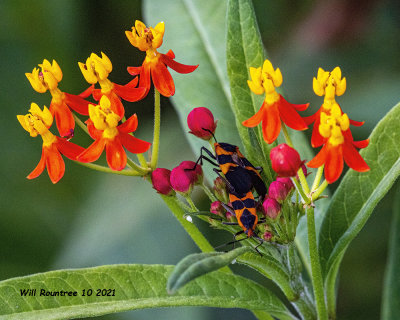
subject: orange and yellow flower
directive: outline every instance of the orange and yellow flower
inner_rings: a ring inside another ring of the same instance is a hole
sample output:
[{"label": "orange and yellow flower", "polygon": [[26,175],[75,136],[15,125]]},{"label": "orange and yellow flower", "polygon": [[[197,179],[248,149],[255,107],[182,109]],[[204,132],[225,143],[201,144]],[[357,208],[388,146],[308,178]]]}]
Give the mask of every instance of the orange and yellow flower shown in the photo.
[{"label": "orange and yellow flower", "polygon": [[58,130],[61,136],[66,137],[72,137],[74,132],[75,122],[72,114],[71,109],[83,115],[88,115],[88,106],[89,102],[85,100],[79,95],[74,95],[63,92],[58,88],[58,84],[62,79],[63,75],[61,69],[54,59],[51,65],[48,60],[44,59],[43,63],[38,66],[42,69],[36,68],[33,69],[32,73],[25,73],[34,90],[40,93],[43,93],[49,90],[52,96],[50,107],[51,114],[55,117]]},{"label": "orange and yellow flower", "polygon": [[165,28],[164,22],[158,23],[155,28],[145,26],[143,22],[136,20],[135,23],[135,27],[132,27],[132,31],[127,31],[125,32],[128,39],[132,45],[142,51],[146,51],[146,57],[141,67],[128,67],[127,70],[132,75],[140,75],[139,87],[146,87],[146,94],[149,92],[152,78],[155,88],[164,96],[168,97],[174,95],[175,91],[175,86],[172,77],[167,68],[168,67],[179,73],[185,74],[193,72],[198,66],[186,65],[179,63],[174,60],[175,56],[172,50],[169,50],[167,54],[158,53],[157,49],[162,45]]},{"label": "orange and yellow flower", "polygon": [[339,106],[333,106],[328,114],[323,111],[320,112],[320,122],[318,130],[320,135],[324,140],[324,144],[320,152],[306,165],[313,168],[317,168],[325,165],[324,171],[325,177],[328,183],[333,183],[339,178],[343,170],[344,160],[348,166],[353,169],[360,172],[364,172],[370,169],[364,160],[360,155],[356,148],[365,148],[368,144],[370,140],[354,141],[349,128],[350,124],[350,121],[347,114],[343,114]]},{"label": "orange and yellow flower", "polygon": [[[324,96],[324,102],[318,111],[314,114],[304,118],[307,125],[314,123],[311,141],[312,147],[318,147],[322,145],[325,139],[319,132],[321,112],[328,114],[330,114],[332,107],[341,109],[341,115],[343,112],[334,97],[343,95],[346,90],[346,78],[342,76],[341,70],[338,66],[331,72],[324,71],[321,67],[318,71],[317,78],[313,77],[313,91],[319,96]],[[356,126],[362,126],[364,122],[355,121],[349,118],[349,124]]]},{"label": "orange and yellow flower", "polygon": [[50,111],[44,105],[43,112],[36,103],[32,103],[28,114],[24,115],[18,115],[17,118],[23,128],[30,133],[30,136],[34,137],[41,135],[43,141],[42,154],[40,162],[37,166],[26,178],[31,179],[38,177],[46,166],[50,178],[53,183],[57,183],[63,176],[65,171],[65,165],[63,160],[61,154],[65,155],[69,159],[75,160],[80,153],[85,149],[62,138],[55,136],[48,130],[51,126],[53,121],[53,117]]},{"label": "orange and yellow flower", "polygon": [[78,161],[85,162],[92,162],[97,160],[106,148],[106,156],[109,167],[114,170],[120,171],[126,167],[127,161],[127,156],[123,147],[134,154],[146,152],[150,147],[150,143],[139,139],[129,134],[137,130],[138,122],[136,113],[119,126],[120,116],[113,111],[111,103],[107,95],[102,95],[99,105],[89,105],[89,114],[90,118],[87,122],[89,134],[95,141],[83,152],[78,156]]},{"label": "orange and yellow flower", "polygon": [[79,67],[83,75],[87,82],[93,85],[99,83],[102,89],[93,89],[92,92],[93,98],[98,102],[104,94],[111,101],[111,110],[115,113],[122,119],[124,115],[124,108],[120,99],[121,98],[126,101],[133,102],[140,100],[145,97],[146,89],[141,87],[137,87],[138,79],[136,77],[126,85],[119,85],[110,81],[108,77],[112,70],[112,64],[109,58],[101,51],[101,59],[97,54],[92,53],[85,63],[78,62]]},{"label": "orange and yellow flower", "polygon": [[248,80],[248,85],[251,91],[258,95],[265,93],[265,99],[259,111],[253,116],[242,123],[245,127],[256,127],[261,121],[264,140],[269,144],[273,143],[277,138],[281,130],[281,121],[282,121],[291,128],[297,130],[306,130],[308,127],[304,121],[297,112],[306,110],[309,104],[292,104],[288,102],[277,92],[275,88],[280,86],[283,80],[281,72],[279,68],[275,70],[269,60],[265,60],[263,67],[256,68],[250,67],[250,72],[251,80]]}]

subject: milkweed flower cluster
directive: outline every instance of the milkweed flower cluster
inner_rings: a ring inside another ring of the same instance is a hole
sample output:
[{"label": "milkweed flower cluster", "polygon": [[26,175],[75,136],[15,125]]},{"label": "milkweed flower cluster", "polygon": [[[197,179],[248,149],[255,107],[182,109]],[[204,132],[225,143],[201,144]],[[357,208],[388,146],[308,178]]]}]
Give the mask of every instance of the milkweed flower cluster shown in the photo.
[{"label": "milkweed flower cluster", "polygon": [[[27,178],[31,179],[40,175],[46,166],[52,183],[58,182],[64,174],[65,166],[61,154],[72,160],[84,163],[90,163],[98,160],[105,148],[107,162],[110,169],[116,171],[123,171],[127,165],[131,168],[129,175],[146,175],[153,170],[154,166],[149,168],[146,160],[141,159],[142,166],[136,164],[129,159],[125,150],[135,154],[142,154],[149,150],[151,144],[132,135],[138,127],[138,118],[136,114],[125,120],[125,108],[122,101],[135,102],[142,100],[149,92],[152,78],[155,87],[162,95],[169,96],[174,95],[175,87],[167,66],[180,73],[191,73],[198,67],[180,64],[174,60],[174,55],[171,50],[166,54],[158,53],[156,49],[162,45],[164,30],[164,22],[159,23],[155,28],[147,28],[141,21],[136,21],[131,33],[126,32],[129,41],[141,51],[146,51],[146,56],[142,66],[138,67],[128,67],[128,71],[136,76],[124,86],[113,82],[108,78],[112,71],[112,63],[105,53],[101,52],[100,56],[93,52],[84,62],[77,62],[83,76],[90,86],[79,95],[75,95],[62,91],[59,87],[63,74],[59,65],[54,59],[51,63],[46,59],[30,73],[26,73],[27,78],[35,91],[42,93],[49,91],[52,97],[48,110],[45,106],[42,110],[33,102],[28,114],[17,116],[23,128],[29,132],[33,138],[40,134],[43,139],[42,157],[38,165]],[[75,123],[84,124],[74,112],[82,116],[88,116],[85,129],[95,141],[86,149],[67,141],[74,137],[75,131]],[[52,134],[49,130],[53,122],[55,117],[59,137]],[[91,96],[93,101],[85,100]],[[91,167],[99,170],[100,167]],[[155,166],[157,161],[153,161]]]},{"label": "milkweed flower cluster", "polygon": [[[127,67],[127,72],[135,77],[125,85],[117,84],[110,79],[113,68],[112,62],[103,51],[98,55],[93,53],[83,62],[78,62],[79,69],[90,86],[77,96],[60,90],[59,85],[63,76],[60,66],[54,59],[51,63],[45,59],[26,76],[35,91],[42,93],[49,91],[51,95],[50,107],[41,108],[33,102],[27,115],[17,115],[18,120],[24,129],[33,137],[40,135],[43,141],[41,161],[28,176],[29,180],[38,177],[46,167],[52,183],[58,182],[65,173],[63,156],[95,169],[148,178],[156,192],[165,197],[176,200],[188,212],[195,212],[197,208],[191,198],[193,189],[197,186],[203,189],[210,199],[210,211],[207,219],[215,227],[224,229],[224,223],[238,224],[247,237],[287,244],[294,240],[299,219],[304,213],[304,206],[313,206],[327,185],[336,181],[342,173],[344,161],[350,168],[362,172],[370,169],[357,150],[368,146],[368,140],[354,141],[349,125],[360,126],[364,123],[350,119],[334,99],[346,92],[346,78],[342,78],[339,66],[330,72],[320,69],[313,81],[314,92],[325,99],[316,114],[305,116],[299,114],[309,108],[309,103],[292,104],[276,91],[283,84],[283,75],[279,68],[275,68],[268,59],[262,65],[249,68],[250,79],[242,85],[257,95],[264,95],[264,100],[259,110],[251,117],[241,122],[244,127],[252,128],[261,125],[261,136],[267,144],[275,143],[282,130],[286,142],[271,148],[268,163],[257,163],[260,167],[255,166],[240,152],[238,147],[229,143],[218,143],[215,136],[218,121],[207,107],[196,107],[186,116],[189,133],[209,143],[213,151],[204,148],[197,162],[185,160],[171,170],[157,167],[160,121],[160,94],[168,98],[175,93],[175,85],[168,68],[183,74],[193,72],[199,65],[186,65],[175,61],[175,54],[171,49],[164,54],[158,51],[163,43],[165,26],[162,21],[154,27],[149,27],[137,20],[130,31],[125,31],[126,37],[134,47],[146,54],[141,66]],[[148,160],[143,154],[150,150],[151,143],[134,136],[138,128],[138,117],[135,113],[126,120],[124,102],[140,102],[149,92],[153,82],[156,95],[155,102],[155,125],[152,153]],[[313,187],[309,189],[306,178],[308,172],[305,163],[291,141],[286,125],[294,130],[305,131],[312,125],[311,147],[322,147],[316,156],[306,163],[309,168],[319,168]],[[94,141],[85,148],[70,142],[74,136],[76,122]],[[216,175],[211,191],[206,185],[201,165],[203,158],[218,168],[214,168]],[[275,172],[269,182],[263,175],[262,166],[270,166]],[[109,168],[92,164],[104,153]],[[50,132],[54,117],[59,137]],[[139,165],[129,158],[128,153],[138,154]],[[323,171],[325,175],[325,181],[319,185]]]}]

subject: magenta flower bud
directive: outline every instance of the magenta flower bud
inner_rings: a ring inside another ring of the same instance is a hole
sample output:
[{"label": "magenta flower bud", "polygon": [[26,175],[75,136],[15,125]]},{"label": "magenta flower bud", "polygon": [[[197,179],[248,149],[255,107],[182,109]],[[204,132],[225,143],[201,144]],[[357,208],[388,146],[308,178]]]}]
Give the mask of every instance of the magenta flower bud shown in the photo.
[{"label": "magenta flower bud", "polygon": [[213,136],[216,129],[217,121],[214,121],[214,117],[211,111],[204,107],[194,108],[189,114],[187,120],[188,127],[192,131],[188,132],[202,139],[206,140],[210,140]]},{"label": "magenta flower bud", "polygon": [[280,203],[282,203],[286,198],[289,192],[286,187],[284,183],[278,181],[274,181],[270,184],[268,193],[269,197],[274,199]]},{"label": "magenta flower bud", "polygon": [[170,180],[171,185],[174,190],[181,193],[187,194],[191,193],[193,186],[202,182],[203,176],[202,168],[199,164],[194,168],[196,162],[188,161],[183,161],[180,165],[176,167],[171,171]]},{"label": "magenta flower bud", "polygon": [[276,219],[278,216],[280,212],[281,208],[280,204],[274,199],[272,198],[266,198],[266,199],[263,203],[263,208],[266,215],[272,219]]},{"label": "magenta flower bud", "polygon": [[220,216],[224,216],[225,211],[226,211],[222,205],[223,204],[219,201],[214,201],[213,203],[212,201],[210,208],[210,212]]},{"label": "magenta flower bud", "polygon": [[156,168],[151,174],[151,178],[153,186],[153,187],[157,192],[161,194],[170,196],[175,194],[175,192],[172,187],[170,181],[170,179],[171,171],[167,169],[163,168]]},{"label": "magenta flower bud", "polygon": [[291,179],[292,178],[285,177],[287,178],[278,177],[277,176],[276,181],[278,181],[284,184],[288,192],[288,193],[295,188],[295,187]]},{"label": "magenta flower bud", "polygon": [[291,147],[286,144],[281,144],[271,149],[270,156],[272,168],[280,177],[294,177],[299,169],[303,163],[300,158],[299,153],[295,149]]},{"label": "magenta flower bud", "polygon": [[263,239],[266,241],[270,241],[271,240],[273,236],[271,232],[266,231],[263,235]]}]

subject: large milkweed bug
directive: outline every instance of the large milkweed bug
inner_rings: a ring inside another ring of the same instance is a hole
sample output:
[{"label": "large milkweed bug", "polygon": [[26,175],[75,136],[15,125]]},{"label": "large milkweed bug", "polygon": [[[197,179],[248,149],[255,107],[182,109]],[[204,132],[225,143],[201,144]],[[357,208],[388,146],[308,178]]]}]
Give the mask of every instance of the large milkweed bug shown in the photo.
[{"label": "large milkweed bug", "polygon": [[[215,168],[213,169],[220,177],[224,179],[229,189],[229,192],[239,194],[247,194],[254,187],[261,199],[263,199],[267,193],[267,189],[260,175],[262,168],[253,166],[243,155],[237,146],[227,143],[218,143],[215,137],[211,131],[206,129],[202,130],[209,131],[213,136],[215,141],[214,145],[215,149],[215,155],[205,147],[200,148],[200,155],[196,162],[196,166],[200,161],[200,165],[204,159],[215,166],[219,167],[219,169]],[[207,154],[210,158],[204,155],[203,152]],[[221,173],[226,177],[221,177]]]},{"label": "large milkweed bug", "polygon": [[243,233],[247,234],[247,238],[253,237],[260,241],[259,245],[255,246],[255,250],[259,253],[260,252],[256,249],[265,241],[259,237],[256,232],[255,229],[258,223],[265,222],[262,218],[259,221],[256,211],[256,202],[253,195],[251,191],[247,192],[248,193],[242,195],[233,193],[229,193],[229,198],[231,205],[231,207],[227,205],[223,205],[225,209],[235,215],[237,219],[237,223],[233,222],[222,222],[223,224],[228,225],[239,225],[242,229],[242,230],[234,234],[235,240],[224,245],[233,244],[237,242],[245,239],[236,240],[237,236]]}]

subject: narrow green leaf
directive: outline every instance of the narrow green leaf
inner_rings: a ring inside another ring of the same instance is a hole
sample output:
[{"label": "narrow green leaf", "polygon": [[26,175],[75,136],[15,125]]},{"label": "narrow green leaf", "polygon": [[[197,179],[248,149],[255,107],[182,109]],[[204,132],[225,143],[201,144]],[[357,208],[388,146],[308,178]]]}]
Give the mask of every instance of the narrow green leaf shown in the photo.
[{"label": "narrow green leaf", "polygon": [[[280,319],[295,319],[278,298],[266,289],[250,280],[241,277],[220,272],[211,273],[192,282],[173,296],[168,295],[165,288],[168,276],[172,270],[173,266],[151,265],[115,265],[91,268],[55,271],[23,277],[15,278],[0,282],[0,319],[49,320],[83,318],[136,309],[178,306],[206,306],[228,308],[238,308],[263,310]],[[77,291],[77,296],[40,296],[41,289],[48,291]],[[115,289],[115,296],[96,296],[98,289]],[[36,289],[36,296],[21,296],[22,289]],[[93,289],[92,295],[87,297],[88,289]],[[86,295],[82,296],[82,289],[86,289]]]},{"label": "narrow green leaf", "polygon": [[360,173],[353,170],[349,170],[335,193],[322,223],[319,240],[319,249],[323,271],[326,278],[331,280],[328,284],[328,291],[333,291],[336,277],[338,261],[342,258],[347,247],[359,232],[366,222],[377,204],[390,189],[400,173],[400,144],[400,131],[398,127],[400,119],[400,104],[398,104],[380,121],[370,136],[370,145],[360,153],[370,166],[371,170],[365,173]]},{"label": "narrow green leaf", "polygon": [[389,242],[389,251],[385,277],[382,305],[382,320],[400,319],[400,189],[398,189],[395,198],[391,230],[391,234]]},{"label": "narrow green leaf", "polygon": [[168,292],[172,294],[189,282],[200,276],[219,269],[230,264],[236,258],[246,252],[253,250],[251,247],[240,247],[227,253],[221,252],[215,252],[191,254],[180,261],[176,266],[168,281],[167,286]]},{"label": "narrow green leaf", "polygon": [[[243,126],[242,122],[255,114],[261,106],[263,97],[255,95],[251,92],[247,84],[249,77],[249,67],[259,67],[263,64],[266,54],[265,54],[252,4],[250,0],[228,0],[227,30],[227,66],[232,98],[232,105],[240,137],[245,148],[246,155],[250,161],[254,164],[263,166],[266,180],[271,183],[274,174],[271,170],[269,162],[266,157],[269,152],[270,147],[265,144],[259,127],[252,129]],[[252,139],[251,133],[254,129],[257,139]],[[262,154],[258,150],[263,150]]]},{"label": "narrow green leaf", "polygon": [[[148,24],[153,26],[160,21],[165,21],[165,32],[163,44],[159,51],[165,54],[170,48],[175,52],[177,62],[194,65],[199,64],[198,68],[191,74],[179,74],[170,69],[175,84],[176,90],[175,94],[171,99],[180,119],[181,126],[185,132],[189,131],[186,121],[187,116],[194,107],[207,107],[212,111],[218,122],[216,137],[220,142],[228,142],[242,147],[230,103],[231,98],[229,88],[229,84],[226,69],[226,58],[225,21],[227,1],[208,1],[206,6],[202,0],[177,0],[173,1],[155,0],[143,1],[144,15]],[[186,134],[194,153],[198,155],[201,146],[210,147],[204,141],[190,134]],[[215,176],[209,166],[204,166],[209,179]]]}]

